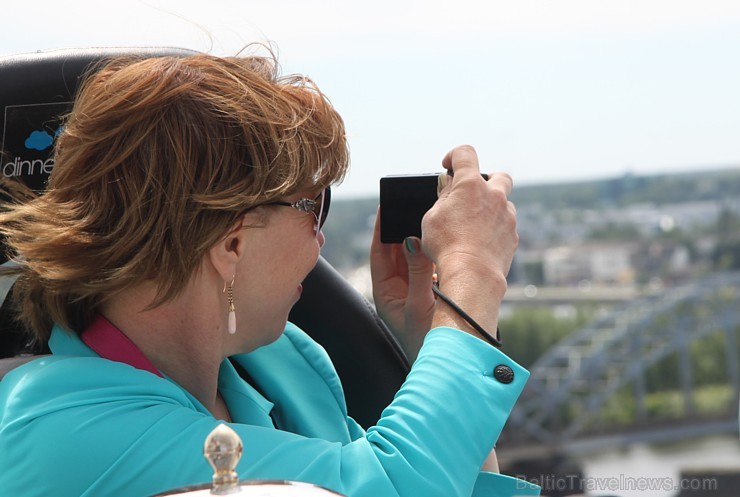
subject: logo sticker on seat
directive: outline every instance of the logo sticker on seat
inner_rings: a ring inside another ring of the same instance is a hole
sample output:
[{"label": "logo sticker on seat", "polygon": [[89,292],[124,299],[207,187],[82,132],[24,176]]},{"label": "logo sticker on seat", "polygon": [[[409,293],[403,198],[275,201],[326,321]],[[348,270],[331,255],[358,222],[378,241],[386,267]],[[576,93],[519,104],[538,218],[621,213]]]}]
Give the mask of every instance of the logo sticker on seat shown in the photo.
[{"label": "logo sticker on seat", "polygon": [[26,105],[8,106],[4,108],[2,141],[0,145],[1,154],[0,171],[3,177],[19,179],[34,190],[43,190],[49,175],[54,168],[53,149],[54,142],[61,131],[63,117],[71,108],[73,102],[61,102]]}]

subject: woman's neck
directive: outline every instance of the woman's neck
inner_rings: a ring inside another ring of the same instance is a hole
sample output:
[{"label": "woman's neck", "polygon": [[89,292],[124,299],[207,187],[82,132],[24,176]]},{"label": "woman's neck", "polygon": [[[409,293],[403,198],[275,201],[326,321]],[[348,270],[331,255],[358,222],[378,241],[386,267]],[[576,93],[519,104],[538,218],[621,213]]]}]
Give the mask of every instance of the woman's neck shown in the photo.
[{"label": "woman's neck", "polygon": [[191,287],[187,288],[176,300],[152,309],[145,309],[153,300],[156,290],[143,285],[138,288],[120,294],[102,306],[101,313],[130,339],[153,364],[158,369],[192,394],[216,417],[229,417],[222,400],[218,394],[218,376],[220,366],[226,355],[222,338],[225,334],[222,319],[212,310],[219,307],[218,302],[209,306],[206,298]]}]

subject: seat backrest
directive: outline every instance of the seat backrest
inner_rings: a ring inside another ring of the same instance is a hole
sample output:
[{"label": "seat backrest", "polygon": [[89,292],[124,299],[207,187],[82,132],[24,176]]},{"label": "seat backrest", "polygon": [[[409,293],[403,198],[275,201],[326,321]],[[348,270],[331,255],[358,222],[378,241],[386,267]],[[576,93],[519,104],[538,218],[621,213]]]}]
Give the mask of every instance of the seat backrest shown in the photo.
[{"label": "seat backrest", "polygon": [[[325,348],[332,359],[344,386],[350,415],[365,427],[374,424],[383,408],[389,404],[409,370],[408,364],[396,341],[369,303],[322,258],[305,281],[301,299],[291,312],[290,319],[302,328]],[[54,139],[62,123],[62,116],[70,110],[81,76],[95,63],[119,55],[152,56],[171,55],[184,56],[193,55],[192,51],[173,48],[147,48],[119,49],[96,49],[64,50],[0,57],[0,108],[3,112],[0,148],[0,163],[2,176],[22,181],[35,190],[42,191],[54,165],[51,156]],[[27,357],[11,357],[21,352],[25,344],[24,335],[12,317],[9,302],[0,294],[0,358],[0,379],[11,369],[27,361]],[[31,353],[45,353],[45,344],[40,344]],[[0,281],[0,288],[10,289],[12,281]],[[8,294],[12,299],[12,289]]]},{"label": "seat backrest", "polygon": [[12,370],[37,358],[45,357],[42,355],[22,355],[19,356],[4,358],[0,360],[0,382],[6,374]]}]

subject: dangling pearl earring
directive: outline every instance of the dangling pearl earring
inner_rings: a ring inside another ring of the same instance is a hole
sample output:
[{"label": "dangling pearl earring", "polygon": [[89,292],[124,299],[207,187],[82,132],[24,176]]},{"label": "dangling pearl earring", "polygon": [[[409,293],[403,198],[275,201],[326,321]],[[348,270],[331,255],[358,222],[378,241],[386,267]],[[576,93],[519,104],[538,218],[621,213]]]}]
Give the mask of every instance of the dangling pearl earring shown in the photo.
[{"label": "dangling pearl earring", "polygon": [[225,282],[224,293],[228,292],[227,297],[229,305],[228,314],[228,330],[229,334],[234,335],[236,332],[236,322],[235,309],[233,299],[233,288],[235,277],[233,274],[231,283],[227,287]]}]

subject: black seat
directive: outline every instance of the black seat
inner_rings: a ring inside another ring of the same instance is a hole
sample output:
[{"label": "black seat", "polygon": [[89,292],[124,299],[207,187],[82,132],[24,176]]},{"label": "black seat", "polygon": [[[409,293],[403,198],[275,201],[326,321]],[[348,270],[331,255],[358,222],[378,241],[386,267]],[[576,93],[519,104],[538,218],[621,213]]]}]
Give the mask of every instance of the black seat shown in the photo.
[{"label": "black seat", "polygon": [[[397,343],[369,303],[353,288],[322,258],[305,282],[301,299],[291,312],[290,319],[302,328],[326,349],[333,361],[344,385],[349,413],[365,427],[375,424],[383,408],[389,404],[407,374],[409,366]],[[43,190],[53,163],[51,152],[54,138],[61,124],[61,118],[71,107],[80,78],[91,65],[117,55],[155,56],[162,55],[188,56],[195,52],[173,48],[137,48],[133,49],[94,49],[64,50],[0,57],[0,108],[3,112],[1,154],[2,174],[24,182],[35,190]],[[38,354],[49,352],[45,344],[29,344],[12,315],[8,299],[12,299],[12,280],[0,278],[0,377],[29,358],[18,354]]]}]

